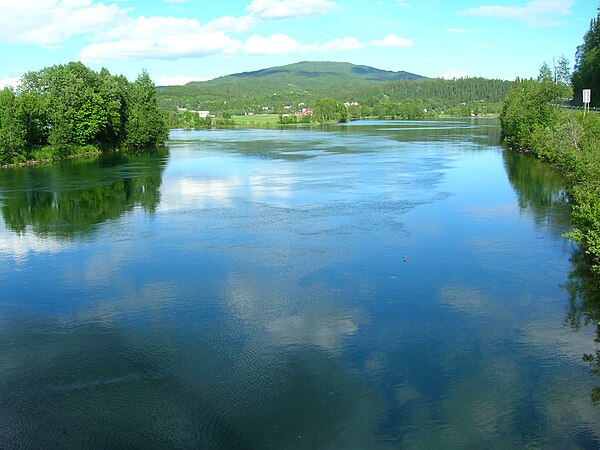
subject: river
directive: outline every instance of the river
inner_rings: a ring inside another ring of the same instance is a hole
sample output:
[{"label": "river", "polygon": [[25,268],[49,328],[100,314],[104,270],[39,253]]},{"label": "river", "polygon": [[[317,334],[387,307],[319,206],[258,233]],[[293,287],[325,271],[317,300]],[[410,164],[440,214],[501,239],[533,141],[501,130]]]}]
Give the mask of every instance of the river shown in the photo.
[{"label": "river", "polygon": [[600,444],[600,407],[592,404],[591,392],[600,382],[582,356],[596,352],[595,325],[586,322],[585,276],[580,270],[578,249],[561,236],[570,229],[568,200],[561,177],[545,164],[501,148],[499,123],[494,119],[361,122],[313,129],[172,130],[167,152],[135,156],[117,155],[0,171],[0,447],[5,448],[549,448],[597,448]]}]

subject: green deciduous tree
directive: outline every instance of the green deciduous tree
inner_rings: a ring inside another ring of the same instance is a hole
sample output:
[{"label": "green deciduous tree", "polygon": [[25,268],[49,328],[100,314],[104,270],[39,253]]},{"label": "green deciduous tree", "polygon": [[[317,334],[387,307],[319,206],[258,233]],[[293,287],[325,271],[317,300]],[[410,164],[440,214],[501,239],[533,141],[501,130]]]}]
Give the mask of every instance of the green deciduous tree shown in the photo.
[{"label": "green deciduous tree", "polygon": [[549,65],[545,62],[544,62],[540,68],[538,77],[538,81],[552,81],[553,77],[552,72]]},{"label": "green deciduous tree", "polygon": [[115,148],[121,146],[137,149],[155,147],[164,143],[167,137],[166,117],[159,111],[156,100],[156,88],[145,71],[132,84],[124,76],[113,76],[104,68],[98,74],[79,62],[59,65],[28,73],[23,76],[18,94],[11,91],[3,92],[0,99],[0,161],[4,163],[27,158],[39,147],[52,146],[50,150],[43,148],[44,157],[58,157],[79,153],[89,145],[99,148]]},{"label": "green deciduous tree", "polygon": [[20,160],[19,156],[23,151],[26,145],[26,131],[21,117],[22,113],[19,107],[17,98],[14,92],[8,89],[0,90],[0,163],[10,163]]},{"label": "green deciduous tree", "polygon": [[546,127],[553,123],[557,113],[557,108],[551,103],[560,98],[561,90],[551,79],[545,78],[541,81],[529,80],[514,82],[504,103],[501,118],[503,132],[509,145],[516,148],[521,148],[531,150],[533,146],[533,140],[543,133]]},{"label": "green deciduous tree", "polygon": [[320,123],[335,122],[342,123],[348,121],[348,113],[347,109],[343,103],[338,102],[334,99],[330,98],[323,98],[325,99],[320,99],[315,103],[314,116]]},{"label": "green deciduous tree", "polygon": [[156,98],[156,89],[154,84],[145,70],[138,77],[135,82],[130,85],[127,95],[127,123],[125,129],[126,132],[124,144],[126,148],[139,149],[159,145],[167,139],[168,133],[165,115],[159,110]]}]

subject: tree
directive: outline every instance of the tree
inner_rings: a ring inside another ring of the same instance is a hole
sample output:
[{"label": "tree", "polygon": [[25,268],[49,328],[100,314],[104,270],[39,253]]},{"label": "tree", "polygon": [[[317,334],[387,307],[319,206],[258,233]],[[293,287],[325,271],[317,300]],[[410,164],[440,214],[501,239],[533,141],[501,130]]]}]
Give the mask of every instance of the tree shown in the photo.
[{"label": "tree", "polygon": [[17,161],[22,153],[26,145],[26,131],[23,125],[20,115],[20,111],[17,98],[12,90],[6,89],[0,91],[0,163],[11,163]]},{"label": "tree", "polygon": [[130,85],[127,94],[127,123],[125,129],[126,132],[124,144],[126,148],[139,149],[161,145],[165,142],[168,136],[168,130],[166,124],[166,119],[159,109],[156,98],[156,89],[154,84],[145,70],[138,77],[135,82]]},{"label": "tree", "polygon": [[114,146],[119,145],[123,140],[125,136],[125,126],[127,121],[126,100],[128,85],[127,79],[123,76],[112,76],[104,67],[99,74],[99,92],[105,102],[106,114],[106,121],[100,131],[99,138],[101,142]]},{"label": "tree", "polygon": [[510,147],[532,150],[533,140],[543,133],[546,127],[553,123],[557,113],[557,108],[551,103],[560,98],[560,88],[550,79],[544,79],[543,81],[527,80],[514,83],[504,103],[501,118],[502,130]]},{"label": "tree", "polygon": [[47,111],[47,118],[49,130],[48,140],[50,144],[58,146],[69,145],[84,145],[98,141],[100,133],[106,126],[108,121],[106,103],[99,90],[99,76],[80,62],[72,62],[66,65],[58,65],[25,75],[21,89],[23,93],[39,96],[44,101]]},{"label": "tree", "polygon": [[20,109],[19,116],[25,129],[25,134],[26,146],[29,148],[46,145],[48,142],[49,131],[47,113],[47,103],[42,97],[27,93],[21,93],[18,97],[18,105]]},{"label": "tree", "polygon": [[545,61],[540,68],[539,70],[538,81],[553,80],[553,77],[552,72],[549,66]]},{"label": "tree", "polygon": [[159,111],[156,100],[156,88],[145,71],[132,84],[124,76],[113,76],[104,68],[98,74],[77,61],[64,65],[59,65],[28,73],[23,76],[18,94],[8,90],[0,92],[0,162],[6,163],[31,157],[37,147],[52,146],[51,150],[45,149],[45,157],[62,157],[79,153],[89,145],[104,148],[114,148],[121,146],[137,149],[161,145],[166,141],[168,131],[165,115]]},{"label": "tree", "polygon": [[348,114],[347,109],[344,104],[338,102],[332,98],[324,98],[318,100],[315,105],[314,115],[320,123],[335,122],[341,123],[348,121]]},{"label": "tree", "polygon": [[[583,44],[577,48],[575,66],[573,73],[572,80],[575,98],[576,103],[582,103],[582,89],[592,89],[593,92],[600,94],[600,7],[599,12],[596,18],[592,19],[588,30],[583,37]],[[600,100],[598,95],[592,95],[592,106],[600,105]]]},{"label": "tree", "polygon": [[554,67],[554,81],[556,84],[565,85],[567,86],[571,84],[571,76],[570,63],[568,59],[563,55],[561,55],[556,63]]}]

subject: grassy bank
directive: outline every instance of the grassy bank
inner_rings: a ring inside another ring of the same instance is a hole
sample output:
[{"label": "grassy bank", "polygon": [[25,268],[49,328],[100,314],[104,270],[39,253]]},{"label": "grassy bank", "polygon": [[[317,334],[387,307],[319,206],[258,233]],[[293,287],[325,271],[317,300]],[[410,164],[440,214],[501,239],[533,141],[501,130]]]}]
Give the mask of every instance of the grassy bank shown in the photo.
[{"label": "grassy bank", "polygon": [[67,145],[63,146],[45,146],[30,149],[12,160],[13,162],[0,165],[0,168],[18,167],[63,160],[82,157],[98,156],[105,151],[99,147],[92,145],[79,146],[73,145]]},{"label": "grassy bank", "polygon": [[567,190],[573,207],[572,222],[575,227],[568,235],[571,239],[580,244],[588,258],[591,270],[600,278],[600,114],[566,110],[551,104],[557,94],[555,85],[550,81],[530,81],[515,83],[506,100],[501,117],[502,128],[506,143],[513,149],[530,153],[541,159],[551,162],[565,175],[568,183]]}]

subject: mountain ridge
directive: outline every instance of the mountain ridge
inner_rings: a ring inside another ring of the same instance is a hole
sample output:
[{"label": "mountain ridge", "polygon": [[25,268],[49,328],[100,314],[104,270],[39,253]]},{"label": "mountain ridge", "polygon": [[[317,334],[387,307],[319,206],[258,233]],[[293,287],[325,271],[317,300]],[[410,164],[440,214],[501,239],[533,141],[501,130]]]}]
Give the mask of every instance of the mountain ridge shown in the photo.
[{"label": "mountain ridge", "polygon": [[331,74],[346,76],[354,76],[363,80],[377,82],[394,81],[402,79],[409,79],[413,80],[427,78],[420,75],[404,71],[392,71],[380,69],[371,66],[363,65],[358,65],[346,62],[320,61],[303,61],[295,63],[251,71],[235,73],[206,81],[209,82],[218,80],[255,78],[281,74],[289,74],[296,73],[309,78]]}]

